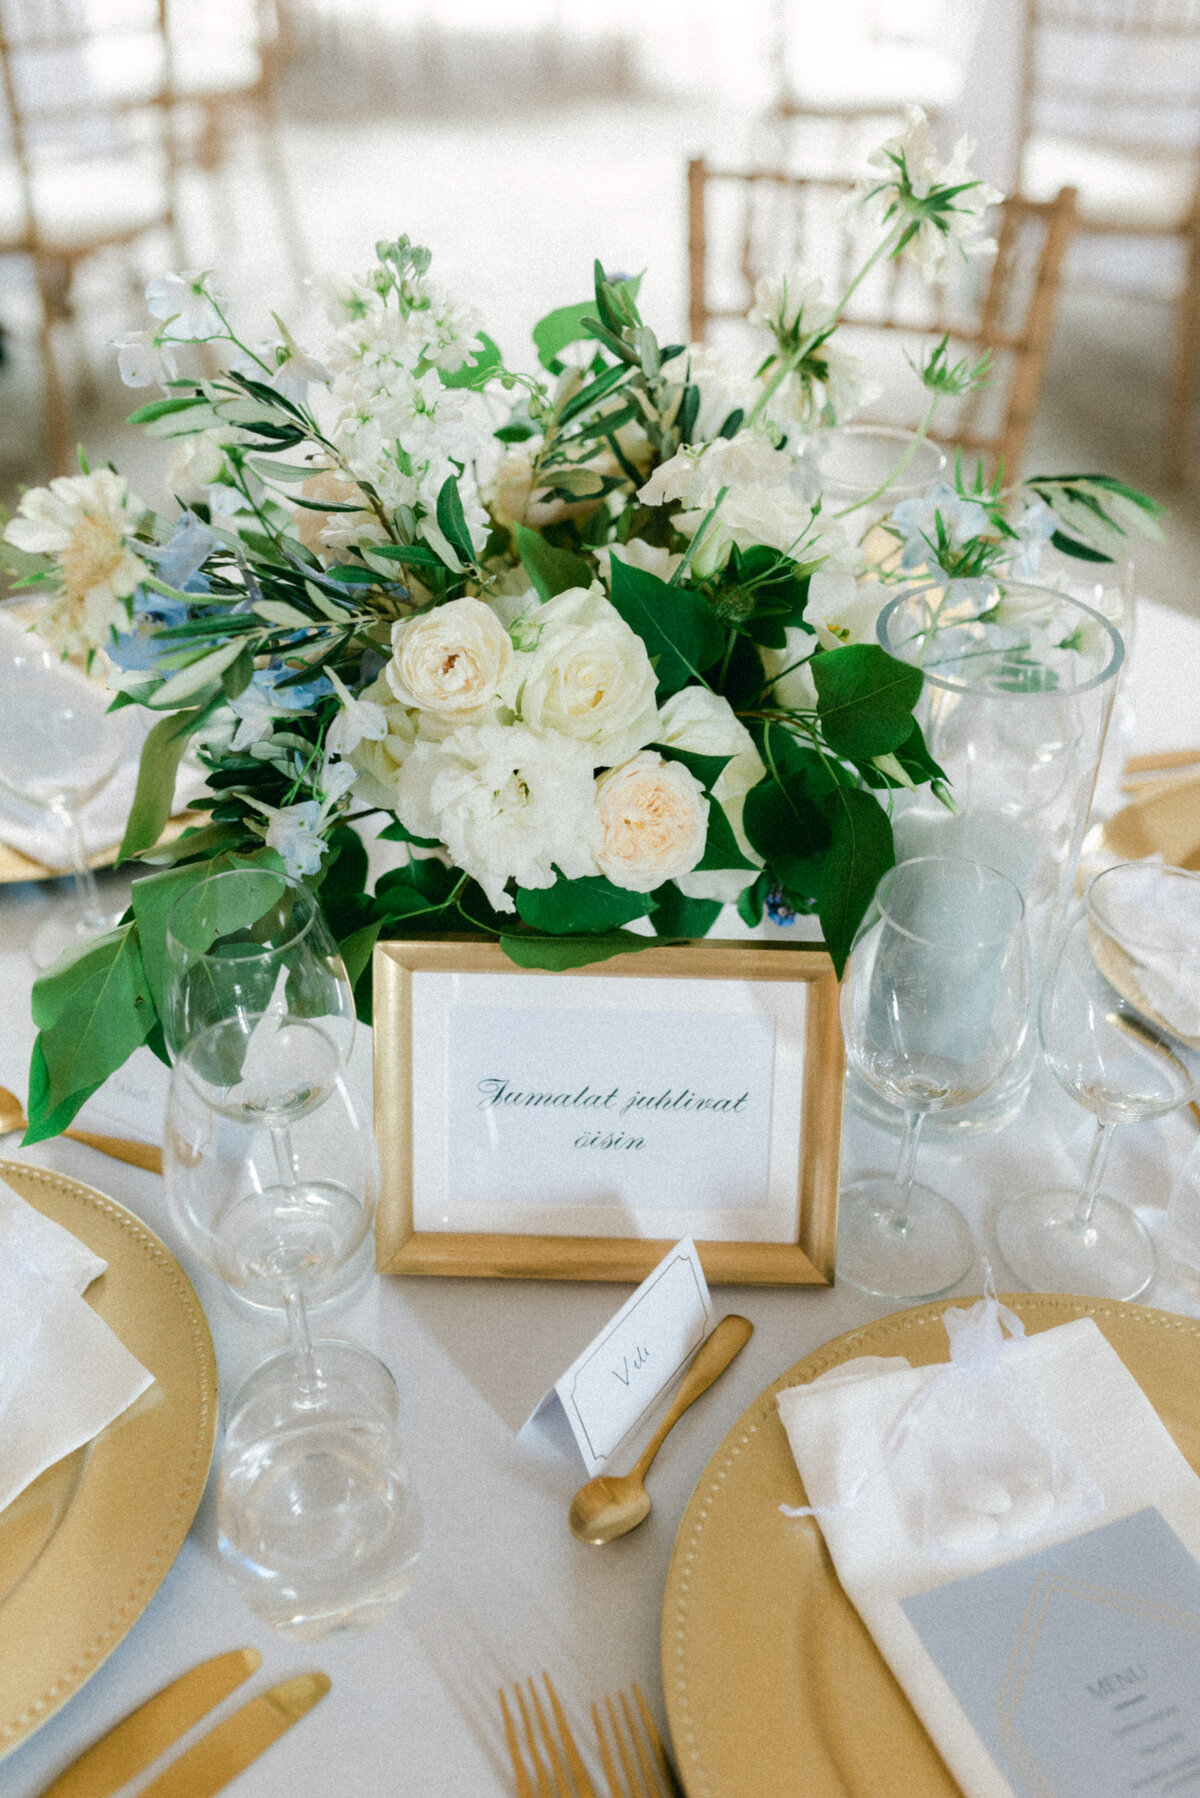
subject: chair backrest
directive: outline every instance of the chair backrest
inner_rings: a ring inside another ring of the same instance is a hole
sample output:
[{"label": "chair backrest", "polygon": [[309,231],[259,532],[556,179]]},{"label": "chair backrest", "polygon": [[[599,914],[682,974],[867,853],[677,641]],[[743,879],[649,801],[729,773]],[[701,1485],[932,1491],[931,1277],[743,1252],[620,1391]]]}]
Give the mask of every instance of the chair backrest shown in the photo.
[{"label": "chair backrest", "polygon": [[[868,416],[916,424],[924,394],[906,361],[947,334],[955,356],[993,354],[993,372],[987,388],[958,401],[943,402],[933,434],[938,441],[1002,461],[1010,479],[1016,475],[1034,417],[1048,353],[1061,267],[1075,223],[1074,191],[1066,188],[1052,203],[1010,198],[996,209],[993,224],[998,249],[989,267],[982,257],[962,266],[958,281],[930,287],[900,260],[879,264],[850,301],[840,333],[885,386],[885,405]],[[744,338],[755,282],[762,276],[800,270],[822,274],[830,302],[844,292],[877,240],[858,210],[847,205],[855,184],[836,178],[807,178],[771,170],[716,171],[699,158],[689,164],[689,329],[692,342],[710,341],[713,329]]]},{"label": "chair backrest", "polygon": [[173,164],[169,120],[170,60],[165,31],[164,0],[0,0],[0,158],[15,167],[24,216],[20,247],[38,248],[48,193],[53,192],[60,214],[66,182],[99,157],[142,163],[169,178]]},{"label": "chair backrest", "polygon": [[1020,143],[1039,136],[1137,152],[1196,151],[1200,146],[1200,0],[1026,0],[1020,115]]}]

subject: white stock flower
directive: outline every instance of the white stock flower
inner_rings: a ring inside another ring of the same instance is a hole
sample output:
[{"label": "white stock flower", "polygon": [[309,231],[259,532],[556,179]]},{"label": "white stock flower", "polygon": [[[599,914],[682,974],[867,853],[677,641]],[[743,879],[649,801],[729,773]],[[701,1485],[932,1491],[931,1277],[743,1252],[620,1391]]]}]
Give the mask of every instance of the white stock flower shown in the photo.
[{"label": "white stock flower", "polygon": [[397,622],[391,630],[392,658],[385,671],[392,693],[404,705],[462,720],[493,704],[514,662],[512,644],[500,621],[486,604],[474,598],[460,598],[420,615]]},{"label": "white stock flower", "polygon": [[190,505],[207,496],[208,487],[221,480],[225,470],[222,430],[213,429],[180,439],[170,451],[165,476],[166,489],[185,505]]},{"label": "white stock flower", "polygon": [[416,741],[416,728],[412,714],[395,697],[385,677],[381,674],[359,697],[359,704],[376,706],[382,713],[387,728],[381,737],[363,736],[348,753],[348,758],[358,773],[354,791],[365,803],[392,811],[397,804],[396,787],[400,769]]},{"label": "white stock flower", "polygon": [[521,622],[538,641],[530,653],[517,655],[508,686],[521,720],[534,731],[554,730],[587,746],[594,766],[611,766],[626,759],[653,739],[659,722],[655,698],[657,678],[643,642],[609,602],[598,584],[566,590],[527,615]]},{"label": "white stock flower", "polygon": [[51,555],[59,564],[60,592],[49,605],[39,627],[67,655],[100,647],[116,632],[130,628],[127,601],[150,571],[129,542],[142,504],[130,494],[124,478],[105,468],[91,474],[57,478],[47,487],[28,489],[4,532],[5,540],[30,553]]},{"label": "white stock flower", "polygon": [[[940,163],[924,111],[916,106],[909,106],[904,129],[868,157],[868,166],[885,179],[867,178],[863,197],[879,219],[893,207],[897,210],[889,225],[903,218],[920,224],[902,252],[927,280],[943,278],[950,272],[945,265],[952,249],[966,257],[994,252],[996,242],[984,236],[983,216],[988,207],[1002,201],[1003,194],[973,176],[968,165],[976,144],[968,137],[959,138],[948,162]],[[920,202],[927,202],[936,190],[961,189],[931,213],[921,211]]]},{"label": "white stock flower", "polygon": [[318,801],[309,800],[278,809],[259,805],[269,821],[265,836],[267,846],[277,851],[283,859],[286,873],[294,879],[317,872],[328,844],[321,833],[325,809]]},{"label": "white stock flower", "polygon": [[208,271],[192,271],[156,277],[148,283],[145,292],[147,308],[153,317],[170,323],[171,337],[177,340],[199,340],[228,334],[217,307],[224,304],[223,296],[208,288]]},{"label": "white stock flower", "polygon": [[693,344],[687,348],[688,383],[698,390],[701,399],[691,437],[698,443],[714,439],[735,412],[748,413],[754,404],[753,370],[734,368],[717,348],[708,344]]},{"label": "white stock flower", "polygon": [[680,500],[683,508],[672,521],[682,536],[693,537],[724,490],[719,509],[707,525],[691,565],[698,576],[714,573],[727,559],[733,543],[746,550],[758,543],[796,557],[813,522],[812,509],[802,496],[792,458],[753,431],[743,431],[730,440],[720,439],[697,450],[682,450],[661,465],[637,496],[650,507]]},{"label": "white stock flower", "polygon": [[[746,794],[764,777],[766,770],[749,733],[724,697],[693,684],[672,695],[662,707],[658,743],[703,756],[731,756],[711,790],[711,796],[722,806],[741,852],[761,867],[762,861],[744,835],[742,819]],[[729,869],[694,872],[676,877],[678,886],[687,896],[732,902],[756,876],[752,870]]]},{"label": "white stock flower", "polygon": [[110,347],[116,349],[120,376],[124,384],[133,388],[141,388],[156,384],[164,384],[176,378],[178,371],[177,361],[168,345],[159,345],[151,332],[139,331],[111,340]]},{"label": "white stock flower", "polygon": [[887,588],[874,579],[858,583],[851,574],[819,568],[811,577],[805,615],[815,625],[819,642],[826,650],[852,643],[872,644],[877,641],[875,628],[879,613],[892,595]]},{"label": "white stock flower", "polygon": [[710,808],[702,785],[681,762],[665,760],[651,751],[643,751],[621,766],[611,770],[597,782],[595,803],[603,834],[595,859],[602,873],[621,889],[649,893],[665,882],[689,874],[704,855]]},{"label": "white stock flower", "polygon": [[1020,547],[1011,564],[1013,573],[1023,579],[1032,580],[1038,576],[1043,548],[1057,530],[1057,521],[1051,509],[1037,497],[1027,501],[1014,526]]},{"label": "white stock flower", "polygon": [[595,872],[599,831],[590,753],[583,745],[550,732],[540,736],[520,725],[465,725],[440,742],[418,741],[398,772],[395,808],[402,823],[416,835],[442,840],[455,864],[481,885],[494,909],[512,913],[516,906],[504,887],[510,879],[528,888],[553,886],[556,866],[568,880]]}]

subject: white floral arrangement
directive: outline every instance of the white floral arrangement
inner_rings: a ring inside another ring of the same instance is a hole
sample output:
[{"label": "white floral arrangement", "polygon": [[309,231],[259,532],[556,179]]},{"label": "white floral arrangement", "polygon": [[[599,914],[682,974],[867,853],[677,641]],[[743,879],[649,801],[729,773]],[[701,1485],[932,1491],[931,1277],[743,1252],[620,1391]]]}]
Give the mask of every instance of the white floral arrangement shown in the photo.
[{"label": "white floral arrangement", "polygon": [[[534,327],[537,373],[508,367],[477,314],[433,285],[428,253],[405,238],[381,244],[366,275],[322,284],[329,333],[319,351],[304,350],[284,323],[265,345],[243,340],[210,273],[170,275],[149,284],[150,327],[117,343],[123,378],[164,392],[132,417],[170,447],[166,484],[182,508],[172,520],[146,509],[107,467],[26,492],[4,534],[7,563],[42,600],[40,626],[68,655],[104,655],[115,701],[154,713],[122,852],[149,862],[123,925],[38,982],[30,1137],[61,1131],[94,1086],[144,1040],[159,1049],[165,913],[183,886],[218,869],[266,860],[313,885],[367,1009],[370,951],[378,936],[465,929],[495,936],[516,964],[559,969],[710,930],[727,903],[750,925],[815,911],[839,971],[879,877],[893,861],[890,796],[897,787],[945,786],[913,716],[922,678],[875,643],[879,608],[915,569],[948,580],[1010,566],[1029,573],[1042,541],[1102,561],[1157,510],[1145,497],[1100,475],[1037,480],[1009,492],[977,471],[894,509],[869,556],[852,505],[829,515],[804,450],[867,397],[864,372],[836,336],[848,300],[873,264],[901,256],[935,279],[954,258],[986,252],[982,215],[999,196],[969,174],[965,143],[941,166],[917,112],[876,155],[858,201],[876,223],[877,242],[847,291],[831,304],[810,272],[757,284],[750,320],[762,349],[744,374],[703,346],[661,345],[637,310],[637,282],[596,273],[594,298],[555,310]],[[190,745],[207,771],[209,822],[160,849],[180,758]],[[916,371],[929,396],[923,422],[893,474],[902,475],[941,400],[987,379],[986,363],[950,365],[943,339]],[[407,847],[402,863],[369,886],[361,827]],[[102,994],[106,1027],[89,1058],[73,1052]]]}]

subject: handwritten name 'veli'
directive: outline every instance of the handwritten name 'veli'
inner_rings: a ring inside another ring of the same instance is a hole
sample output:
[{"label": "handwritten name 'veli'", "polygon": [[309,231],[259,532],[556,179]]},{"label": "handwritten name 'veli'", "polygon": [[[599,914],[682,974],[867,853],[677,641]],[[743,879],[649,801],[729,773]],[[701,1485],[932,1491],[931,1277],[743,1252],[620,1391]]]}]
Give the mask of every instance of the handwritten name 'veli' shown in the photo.
[{"label": "handwritten name 'veli'", "polygon": [[640,1345],[635,1348],[632,1358],[628,1355],[622,1356],[622,1364],[620,1368],[613,1367],[614,1376],[623,1386],[628,1387],[632,1376],[648,1364],[650,1357],[649,1350]]},{"label": "handwritten name 'veli'", "polygon": [[542,1110],[616,1110],[621,1117],[631,1110],[739,1114],[749,1102],[748,1090],[737,1097],[701,1096],[685,1086],[676,1091],[671,1086],[656,1094],[635,1091],[621,1103],[621,1088],[615,1087],[606,1094],[592,1089],[586,1083],[577,1093],[516,1089],[504,1078],[494,1077],[479,1081],[477,1089],[480,1094],[477,1109],[503,1107]]}]

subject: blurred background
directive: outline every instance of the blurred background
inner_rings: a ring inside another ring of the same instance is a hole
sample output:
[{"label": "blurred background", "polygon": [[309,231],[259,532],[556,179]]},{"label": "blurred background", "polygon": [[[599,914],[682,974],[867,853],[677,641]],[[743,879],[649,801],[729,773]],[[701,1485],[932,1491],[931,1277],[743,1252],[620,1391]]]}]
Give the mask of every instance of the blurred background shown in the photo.
[{"label": "blurred background", "polygon": [[955,323],[963,343],[992,346],[998,362],[990,415],[949,421],[944,430],[1023,473],[1102,470],[1138,484],[1170,505],[1167,545],[1137,551],[1140,591],[1200,616],[1195,377],[1200,367],[1200,0],[644,0],[0,0],[0,505],[11,507],[23,485],[71,468],[80,441],[94,463],[112,457],[145,501],[162,505],[162,450],[123,422],[141,396],[121,386],[110,340],[145,323],[144,280],[168,269],[212,268],[250,335],[270,334],[273,308],[303,337],[316,309],[307,276],[367,267],[376,239],[404,232],[433,249],[437,280],[478,306],[511,363],[534,367],[529,328],[549,308],[588,296],[594,257],[610,272],[645,272],[640,305],[664,342],[735,330],[753,274],[821,241],[815,199],[834,199],[912,102],[924,106],[944,155],[964,132],[977,140],[972,169],[1018,200],[996,211],[1001,266],[969,270],[931,316],[917,316],[897,291],[872,296],[862,334],[886,324],[892,360],[903,336]]}]

